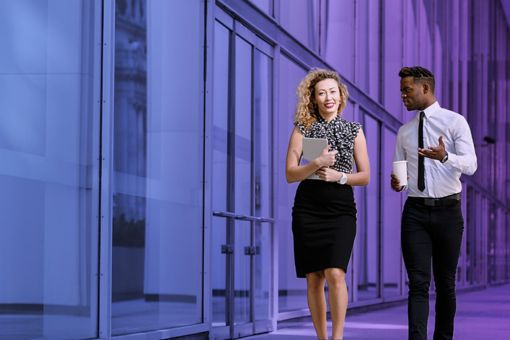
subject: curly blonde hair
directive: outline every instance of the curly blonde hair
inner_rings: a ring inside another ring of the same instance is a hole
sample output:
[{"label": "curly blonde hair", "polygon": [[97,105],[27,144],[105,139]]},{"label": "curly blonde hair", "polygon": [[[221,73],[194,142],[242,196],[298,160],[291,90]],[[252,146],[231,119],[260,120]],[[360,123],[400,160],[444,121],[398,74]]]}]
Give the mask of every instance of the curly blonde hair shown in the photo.
[{"label": "curly blonde hair", "polygon": [[341,82],[341,78],[336,71],[324,69],[312,69],[300,83],[297,89],[298,102],[295,115],[294,124],[302,124],[307,130],[316,121],[320,113],[314,99],[315,93],[315,85],[319,82],[326,79],[334,79],[338,84],[341,102],[338,109],[338,113],[342,112],[346,106],[349,94],[346,86]]}]

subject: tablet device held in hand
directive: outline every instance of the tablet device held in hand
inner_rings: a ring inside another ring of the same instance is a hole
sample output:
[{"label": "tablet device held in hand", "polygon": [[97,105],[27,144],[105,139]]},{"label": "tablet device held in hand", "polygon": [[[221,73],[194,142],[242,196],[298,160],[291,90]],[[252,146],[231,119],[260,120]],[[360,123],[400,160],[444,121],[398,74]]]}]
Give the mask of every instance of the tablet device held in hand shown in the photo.
[{"label": "tablet device held in hand", "polygon": [[[322,151],[328,146],[328,142],[326,138],[311,138],[303,137],[303,153],[302,157],[309,162],[312,161],[316,158],[321,155]],[[308,177],[308,179],[320,179],[316,174],[313,174]]]},{"label": "tablet device held in hand", "polygon": [[312,161],[320,155],[324,149],[324,148],[328,147],[328,142],[326,138],[311,138],[303,137],[303,158],[308,161]]}]

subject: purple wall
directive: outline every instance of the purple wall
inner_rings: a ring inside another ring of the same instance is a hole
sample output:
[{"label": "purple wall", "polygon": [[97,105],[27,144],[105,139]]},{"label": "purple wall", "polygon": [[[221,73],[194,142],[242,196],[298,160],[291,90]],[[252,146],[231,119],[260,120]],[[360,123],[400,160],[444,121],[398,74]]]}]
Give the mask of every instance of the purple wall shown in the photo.
[{"label": "purple wall", "polygon": [[[436,76],[436,92],[440,105],[464,115],[470,124],[479,161],[478,171],[473,177],[464,177],[463,199],[466,227],[458,273],[458,286],[465,287],[483,283],[499,282],[510,279],[509,239],[510,169],[510,43],[509,26],[503,7],[508,5],[508,1],[462,0],[442,1],[438,0],[336,1],[299,1],[281,0],[266,8],[266,13],[274,13],[273,17],[305,48],[292,54],[296,64],[334,68],[350,83],[351,101],[345,114],[348,118],[363,122],[370,148],[380,147],[380,155],[371,157],[379,166],[372,170],[372,181],[366,189],[357,189],[359,226],[350,281],[353,302],[379,297],[385,299],[406,294],[404,270],[400,261],[399,236],[399,215],[395,208],[402,205],[402,197],[389,190],[388,181],[394,147],[396,129],[393,123],[399,125],[408,121],[415,113],[404,110],[400,99],[398,70],[403,66],[422,65],[432,70]],[[289,125],[296,100],[295,96],[289,97],[299,80],[286,58],[281,58],[277,82],[285,79],[276,100],[280,102],[278,115],[288,115]],[[280,189],[278,198],[278,230],[289,228],[288,216],[292,203],[292,193]],[[280,127],[278,165],[283,167],[287,140],[286,127]],[[279,266],[286,268],[294,266],[290,251],[283,254],[280,249]],[[295,285],[284,286],[295,279],[290,278],[280,279],[279,292],[296,289]],[[280,230],[279,247],[288,248],[291,234],[282,235]],[[280,312],[286,311],[290,300],[284,293],[281,298]],[[381,240],[382,248],[372,251],[367,245]],[[281,187],[285,187],[282,168],[277,180]],[[370,108],[374,104],[383,106],[383,113]],[[276,39],[276,44],[281,44],[283,50],[287,50],[285,41]],[[380,193],[383,200],[379,202],[371,197]],[[310,54],[318,59],[310,62]]]}]

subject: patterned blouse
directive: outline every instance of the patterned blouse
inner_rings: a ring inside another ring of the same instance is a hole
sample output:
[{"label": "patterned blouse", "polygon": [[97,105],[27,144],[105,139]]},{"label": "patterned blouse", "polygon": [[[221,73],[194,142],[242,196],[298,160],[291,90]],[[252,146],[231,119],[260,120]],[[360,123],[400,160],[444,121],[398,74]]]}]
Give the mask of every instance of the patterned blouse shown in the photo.
[{"label": "patterned blouse", "polygon": [[331,146],[331,150],[338,150],[335,163],[331,168],[335,170],[349,174],[353,172],[353,163],[354,141],[361,127],[361,124],[354,122],[350,122],[337,115],[335,118],[328,123],[322,116],[319,116],[317,121],[315,121],[308,130],[299,121],[296,125],[304,136],[310,138],[327,138],[328,142]]}]

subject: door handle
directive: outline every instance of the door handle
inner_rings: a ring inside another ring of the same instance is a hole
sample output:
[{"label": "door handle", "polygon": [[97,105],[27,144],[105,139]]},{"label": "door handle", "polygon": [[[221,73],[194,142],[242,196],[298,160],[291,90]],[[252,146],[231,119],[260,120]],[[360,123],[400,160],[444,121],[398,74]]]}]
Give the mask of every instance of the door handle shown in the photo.
[{"label": "door handle", "polygon": [[256,247],[251,246],[248,246],[244,247],[244,254],[247,255],[251,256],[256,255]]},{"label": "door handle", "polygon": [[222,245],[221,248],[221,253],[224,254],[233,254],[234,252],[233,248],[232,246],[227,244],[228,245]]}]

